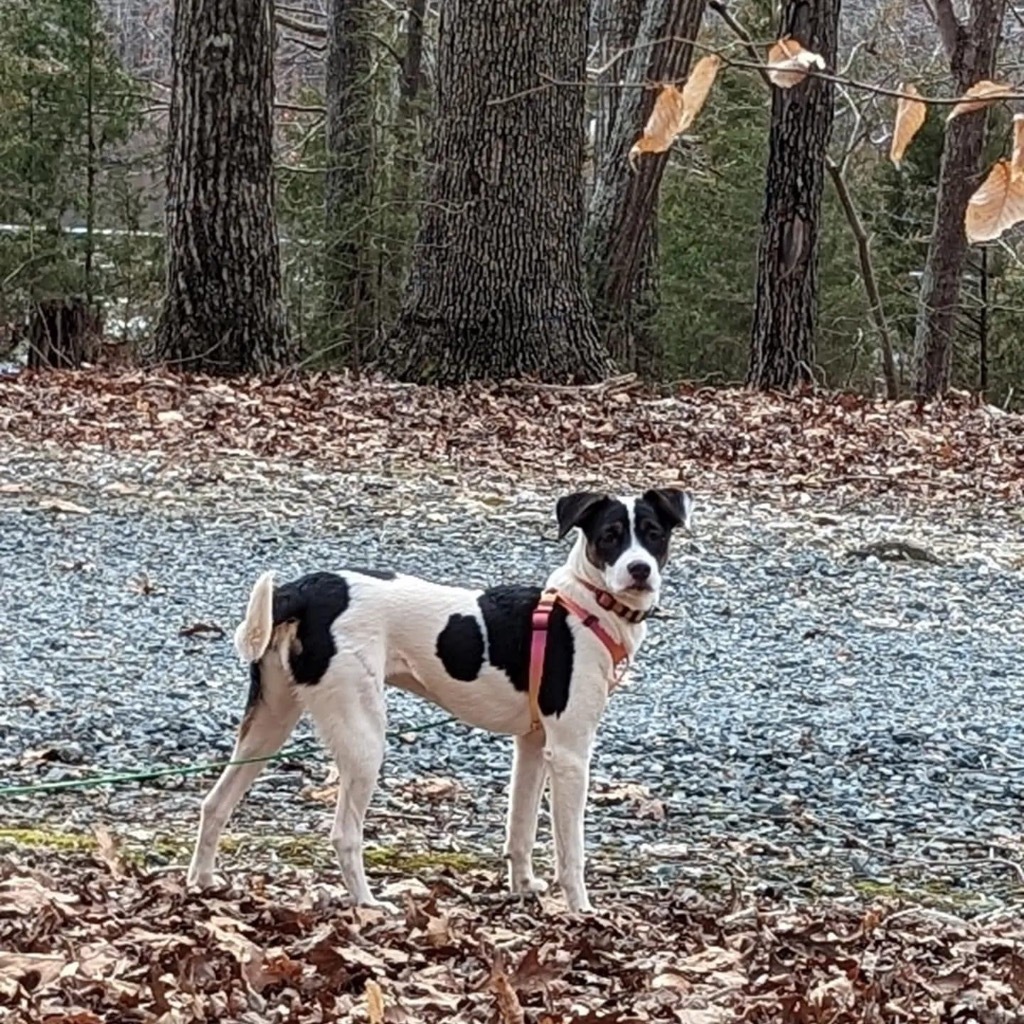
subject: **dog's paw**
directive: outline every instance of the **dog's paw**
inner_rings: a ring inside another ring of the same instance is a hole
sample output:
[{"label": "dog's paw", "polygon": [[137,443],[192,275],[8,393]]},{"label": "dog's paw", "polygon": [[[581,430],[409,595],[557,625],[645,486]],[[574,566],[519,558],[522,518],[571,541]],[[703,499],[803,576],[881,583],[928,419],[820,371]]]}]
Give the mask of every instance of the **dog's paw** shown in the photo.
[{"label": "dog's paw", "polygon": [[363,908],[379,911],[390,916],[399,916],[403,911],[395,904],[389,901],[376,899],[375,897],[368,897],[354,905]]},{"label": "dog's paw", "polygon": [[569,904],[567,908],[569,913],[584,916],[594,915],[596,912],[592,904],[587,902],[576,905]]},{"label": "dog's paw", "polygon": [[203,891],[215,888],[219,884],[212,870],[200,871],[190,869],[186,877],[186,884],[187,888],[195,890]]},{"label": "dog's paw", "polygon": [[527,878],[511,880],[510,891],[514,894],[519,894],[523,895],[530,894],[541,895],[547,892],[549,887],[546,881],[531,876]]}]

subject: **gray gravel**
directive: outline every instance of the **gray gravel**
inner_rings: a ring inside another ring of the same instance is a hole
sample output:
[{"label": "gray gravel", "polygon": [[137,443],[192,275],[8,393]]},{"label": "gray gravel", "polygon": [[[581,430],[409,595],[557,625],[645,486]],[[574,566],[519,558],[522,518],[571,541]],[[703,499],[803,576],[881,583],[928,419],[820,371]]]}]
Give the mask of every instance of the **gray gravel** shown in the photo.
[{"label": "gray gravel", "polygon": [[[596,752],[588,840],[590,847],[619,848],[650,871],[699,881],[724,869],[760,886],[885,886],[915,873],[919,885],[1004,894],[1019,886],[1024,779],[1024,597],[1020,519],[928,523],[861,507],[822,517],[822,508],[739,507],[700,494],[698,536],[677,545],[663,601],[669,617],[655,622],[631,682],[613,697]],[[5,700],[0,727],[0,784],[13,785],[222,758],[230,752],[247,685],[229,640],[255,575],[270,566],[281,576],[346,565],[380,566],[468,584],[541,580],[567,549],[554,539],[550,496],[496,485],[494,495],[462,496],[452,480],[325,479],[293,467],[250,473],[189,474],[143,461],[33,459],[0,450],[0,683]],[[509,740],[454,726],[391,739],[370,837],[385,844],[402,835],[409,781],[432,775],[456,779],[464,788],[456,801],[419,808],[430,841],[455,849],[500,850]],[[80,829],[100,821],[190,838],[199,797],[212,779],[176,778],[148,784],[3,799],[9,825],[45,820]],[[325,778],[326,762],[321,752],[267,769],[236,819],[237,827],[325,833],[330,808],[295,796]],[[895,564],[844,557],[847,550],[879,537],[915,540],[948,560],[943,566]],[[444,714],[397,691],[390,696],[391,727],[399,735]],[[89,515],[42,510],[39,503],[55,495],[88,507]],[[179,630],[197,623],[217,623],[227,635],[182,637]]]}]

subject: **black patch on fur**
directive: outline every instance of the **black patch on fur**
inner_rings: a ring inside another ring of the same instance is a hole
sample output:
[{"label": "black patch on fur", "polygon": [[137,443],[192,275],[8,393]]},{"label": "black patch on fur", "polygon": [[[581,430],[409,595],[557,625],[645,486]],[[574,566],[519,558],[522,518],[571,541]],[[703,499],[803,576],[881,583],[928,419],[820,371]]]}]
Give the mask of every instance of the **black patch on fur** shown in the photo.
[{"label": "black patch on fur", "polygon": [[661,569],[668,561],[670,532],[675,523],[668,522],[662,510],[648,502],[646,498],[637,500],[634,507],[634,529],[639,542],[656,560]]},{"label": "black patch on fur", "polygon": [[[504,671],[517,691],[526,692],[529,687],[529,664],[532,634],[532,616],[541,595],[541,588],[526,586],[502,586],[489,589],[478,598],[487,633],[488,657],[491,664]],[[551,613],[539,697],[540,710],[544,716],[560,715],[567,706],[574,659],[574,641],[567,622],[568,612],[558,604]]]},{"label": "black patch on fur", "polygon": [[276,588],[273,600],[273,622],[275,627],[285,622],[293,621],[297,623],[297,645],[289,652],[290,670],[297,684],[311,685],[317,683],[323,676],[337,650],[331,630],[333,622],[348,609],[349,601],[349,587],[347,581],[339,575],[326,572],[317,572]]},{"label": "black patch on fur", "polygon": [[437,638],[436,653],[449,675],[458,680],[470,682],[478,678],[484,661],[484,638],[478,622],[474,617],[453,613]]},{"label": "black patch on fur", "polygon": [[582,527],[587,540],[585,551],[588,560],[599,570],[615,563],[632,542],[628,510],[625,504],[616,499],[606,498],[594,511]]},{"label": "black patch on fur", "polygon": [[601,505],[611,500],[610,496],[602,492],[582,491],[569,494],[557,500],[556,507],[556,516],[559,527],[558,538],[563,538],[575,525],[586,532],[588,522],[600,509]]},{"label": "black patch on fur", "polygon": [[361,575],[370,577],[386,581],[392,581],[396,579],[397,575],[394,571],[371,568],[353,568],[348,571]]},{"label": "black patch on fur", "polygon": [[263,697],[262,688],[262,677],[260,661],[250,662],[250,680],[245,709],[246,714],[250,712],[261,702]]}]

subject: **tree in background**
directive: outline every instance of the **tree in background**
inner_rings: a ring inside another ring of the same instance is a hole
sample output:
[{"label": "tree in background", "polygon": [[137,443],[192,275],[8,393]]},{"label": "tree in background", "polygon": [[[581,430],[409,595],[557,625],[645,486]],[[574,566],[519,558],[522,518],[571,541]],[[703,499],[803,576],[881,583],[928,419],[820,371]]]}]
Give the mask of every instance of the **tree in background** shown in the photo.
[{"label": "tree in background", "polygon": [[583,227],[584,89],[551,84],[584,80],[588,0],[522,0],[446,0],[442,7],[438,51],[438,108],[429,154],[430,177],[403,310],[378,355],[381,368],[403,380],[448,384],[479,378],[498,379],[530,375],[553,381],[600,379],[609,369],[585,287],[580,248]]},{"label": "tree in background", "polygon": [[[948,389],[965,253],[967,249],[963,218],[970,198],[980,182],[981,162],[988,108],[954,118],[947,125],[930,243],[922,279],[915,342],[915,390],[921,399],[943,394]],[[935,0],[932,7],[958,95],[977,82],[993,77],[1006,5],[1005,0],[971,0],[968,23],[961,24],[950,0]]]},{"label": "tree in background", "polygon": [[622,90],[611,87],[616,82],[679,82],[687,77],[693,53],[692,41],[699,32],[707,0],[598,0],[596,25],[603,72],[597,85],[605,88],[600,100],[595,152],[597,174],[589,207],[584,254],[596,312],[608,349],[621,368],[654,376],[662,369],[663,355],[653,321],[657,308],[658,235],[657,230],[659,189],[669,153],[649,154],[634,169],[628,159],[630,149],[654,107],[656,90],[634,88]]},{"label": "tree in background", "polygon": [[325,252],[324,281],[330,337],[324,340],[350,365],[361,365],[376,327],[374,244],[372,238],[374,199],[374,103],[372,37],[376,15],[374,0],[330,0],[328,7],[326,76],[325,80],[327,165],[325,184]]},{"label": "tree in background", "polygon": [[157,332],[158,356],[184,369],[223,373],[275,370],[289,357],[281,290],[280,260],[274,204],[273,149],[273,26],[270,0],[181,0],[175,5],[169,159],[167,174],[167,220],[166,293]]},{"label": "tree in background", "polygon": [[[73,305],[79,312],[68,323],[95,324],[108,289],[116,287],[105,267],[111,241],[101,242],[97,232],[118,202],[118,193],[129,167],[117,150],[139,125],[142,96],[103,33],[100,14],[94,0],[5,0],[0,10],[0,223],[12,226],[0,233],[0,321],[23,321],[27,310],[40,322],[32,324],[32,335],[48,334],[45,311]],[[70,337],[77,332],[62,330],[46,341],[44,363],[77,365],[83,356],[82,337]]]},{"label": "tree in background", "polygon": [[[818,309],[821,214],[827,152],[834,114],[834,85],[822,78],[808,77],[792,87],[773,89],[769,152],[759,247],[748,383],[760,389],[787,389],[812,379],[815,327]],[[840,0],[785,0],[782,17],[782,38],[790,37],[823,59],[829,69],[836,67]]]}]

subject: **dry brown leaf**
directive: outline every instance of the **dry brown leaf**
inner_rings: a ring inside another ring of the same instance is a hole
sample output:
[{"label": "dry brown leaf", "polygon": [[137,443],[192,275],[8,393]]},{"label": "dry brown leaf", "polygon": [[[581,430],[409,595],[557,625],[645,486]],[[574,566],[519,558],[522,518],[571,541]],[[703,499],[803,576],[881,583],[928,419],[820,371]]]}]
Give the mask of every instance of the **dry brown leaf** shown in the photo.
[{"label": "dry brown leaf", "polygon": [[664,86],[658,96],[651,114],[641,136],[630,150],[629,157],[630,162],[633,167],[638,155],[645,152],[658,153],[667,151],[678,136],[687,130],[698,116],[706,101],[722,63],[722,58],[715,54],[710,54],[697,61],[681,91],[671,84]]},{"label": "dry brown leaf", "polygon": [[890,159],[898,170],[905,152],[910,143],[924,124],[927,116],[927,109],[925,103],[917,99],[907,98],[920,96],[919,90],[912,83],[900,84],[898,91],[905,94],[898,99],[893,135],[890,148]]},{"label": "dry brown leaf", "polygon": [[960,115],[982,109],[993,104],[1003,97],[1014,94],[1013,88],[1008,85],[987,80],[982,80],[967,89],[960,101],[953,108],[947,117],[947,122]]},{"label": "dry brown leaf", "polygon": [[1003,233],[1024,219],[1024,176],[1014,176],[1011,161],[1004,159],[996,162],[986,179],[969,200],[964,221],[967,240],[971,243],[989,242],[999,238]]},{"label": "dry brown leaf", "polygon": [[0,951],[0,975],[16,979],[30,988],[44,987],[59,978],[68,961],[63,955],[55,954],[8,951]]},{"label": "dry brown leaf", "polygon": [[525,1024],[525,1014],[518,997],[505,972],[502,954],[499,950],[495,955],[489,987],[495,995],[498,1012],[502,1024]]},{"label": "dry brown leaf", "polygon": [[370,1024],[384,1024],[385,1016],[385,1007],[382,989],[376,981],[371,979],[366,982],[365,991],[369,1020]]},{"label": "dry brown leaf", "polygon": [[824,70],[826,65],[823,57],[805,48],[796,40],[790,37],[784,37],[770,47],[767,58],[767,75],[772,84],[780,88],[789,89],[801,83],[806,78],[808,69]]},{"label": "dry brown leaf", "polygon": [[124,877],[125,872],[120,841],[113,836],[105,826],[100,825],[95,828],[94,833],[97,844],[97,855],[109,869],[115,878]]}]

